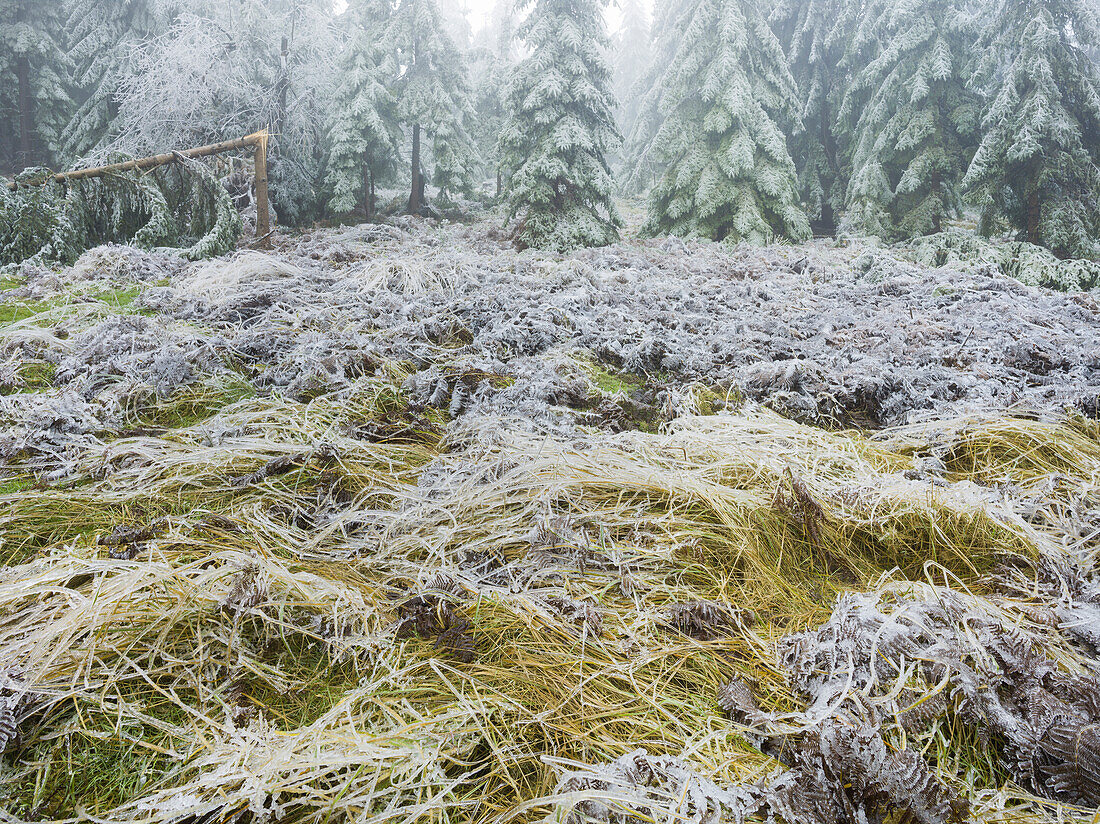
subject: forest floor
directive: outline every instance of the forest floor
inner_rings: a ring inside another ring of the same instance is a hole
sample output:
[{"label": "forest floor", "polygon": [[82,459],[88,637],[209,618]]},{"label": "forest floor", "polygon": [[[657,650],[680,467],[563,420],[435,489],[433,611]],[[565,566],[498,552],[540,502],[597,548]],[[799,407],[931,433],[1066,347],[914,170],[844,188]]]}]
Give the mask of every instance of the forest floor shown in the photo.
[{"label": "forest floor", "polygon": [[1100,306],[1095,293],[1069,294],[1026,286],[988,265],[927,267],[894,250],[822,242],[757,249],[663,238],[558,256],[516,251],[489,226],[400,219],[277,237],[273,248],[192,264],[168,253],[103,246],[61,271],[30,270],[0,283],[0,806],[4,820],[145,822],[620,821],[1092,821],[1100,801]]}]

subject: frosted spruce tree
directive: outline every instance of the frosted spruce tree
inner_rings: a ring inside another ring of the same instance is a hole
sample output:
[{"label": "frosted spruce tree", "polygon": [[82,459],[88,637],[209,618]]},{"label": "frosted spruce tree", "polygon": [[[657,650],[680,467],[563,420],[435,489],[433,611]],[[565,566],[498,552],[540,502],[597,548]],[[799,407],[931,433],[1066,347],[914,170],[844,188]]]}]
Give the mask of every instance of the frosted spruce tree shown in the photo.
[{"label": "frosted spruce tree", "polygon": [[617,121],[622,132],[629,133],[632,129],[640,108],[641,82],[651,64],[650,32],[649,21],[641,0],[621,0],[621,24],[614,36],[612,44],[613,58],[613,87],[618,106],[616,110]]},{"label": "frosted spruce tree", "polygon": [[61,132],[70,115],[72,104],[69,86],[70,69],[62,47],[63,23],[60,4],[38,0],[0,0],[0,113],[0,163],[15,173],[25,167],[56,162],[61,154]]},{"label": "frosted spruce tree", "polygon": [[844,87],[844,74],[841,63],[851,37],[859,7],[851,0],[780,0],[771,13],[772,27],[787,56],[789,66],[798,89],[802,127],[790,136],[790,143],[798,174],[799,194],[812,224],[826,233],[834,233],[836,226],[836,217],[844,206],[846,179],[842,166],[844,136],[837,132],[837,118]]},{"label": "frosted spruce tree", "polygon": [[882,45],[879,52],[856,72],[841,105],[841,120],[854,122],[851,161],[851,178],[846,192],[844,229],[882,237],[913,237],[941,231],[943,220],[960,214],[959,182],[972,154],[971,140],[978,126],[980,100],[967,87],[969,61],[974,40],[972,17],[960,0],[925,0],[919,3],[897,3],[892,0],[874,0],[863,13]]},{"label": "frosted spruce tree", "polygon": [[333,191],[329,208],[336,212],[348,212],[361,203],[368,220],[374,217],[376,183],[392,174],[400,150],[401,134],[396,118],[396,103],[387,86],[397,71],[381,35],[385,30],[391,10],[388,0],[353,0],[343,18],[348,32],[338,61],[337,84],[328,121],[330,152],[327,182]]},{"label": "frosted spruce tree", "polygon": [[606,157],[620,139],[614,122],[610,70],[603,55],[608,43],[603,33],[603,0],[536,0],[519,33],[531,52],[517,68],[507,95],[508,121],[500,137],[507,168],[508,219],[519,216],[516,238],[519,245],[560,251],[581,246],[607,245],[617,240],[621,221],[612,202],[612,183]]},{"label": "frosted spruce tree", "polygon": [[982,45],[977,81],[990,98],[982,120],[982,138],[963,181],[970,199],[981,209],[981,228],[987,234],[995,231],[1000,221],[1006,221],[1024,240],[1047,247],[1061,256],[1094,256],[1100,253],[1100,77],[1086,50],[1098,44],[1094,13],[1086,0],[999,0],[985,17],[989,25]]},{"label": "frosted spruce tree", "polygon": [[676,55],[679,45],[679,35],[688,25],[686,18],[691,16],[695,0],[655,0],[649,48],[650,58],[648,67],[636,85],[638,96],[634,103],[634,116],[626,135],[620,186],[623,191],[636,195],[645,194],[664,170],[664,161],[656,155],[655,139],[665,119],[663,92],[658,80]]},{"label": "frosted spruce tree", "polygon": [[163,32],[178,12],[177,4],[144,0],[63,0],[74,84],[78,92],[79,105],[63,131],[62,139],[64,155],[73,158],[84,157],[108,136],[114,119],[118,116],[118,96],[120,79],[125,76],[135,47]]},{"label": "frosted spruce tree", "polygon": [[399,0],[387,32],[387,44],[397,55],[401,70],[393,85],[400,120],[411,128],[411,187],[408,208],[410,213],[419,213],[425,204],[425,178],[423,174],[422,130],[426,130],[432,138],[432,182],[439,188],[441,201],[446,204],[454,193],[469,192],[480,160],[468,127],[472,112],[469,87],[461,57],[446,31],[436,0]]},{"label": "frosted spruce tree", "polygon": [[749,0],[695,0],[684,5],[674,36],[675,52],[656,80],[658,108],[666,114],[650,149],[666,169],[650,193],[645,231],[649,234],[671,233],[737,241],[766,242],[779,236],[801,241],[810,237],[809,221],[799,202],[795,167],[787,148],[784,130],[792,130],[799,123],[797,94],[781,48],[757,4]]}]

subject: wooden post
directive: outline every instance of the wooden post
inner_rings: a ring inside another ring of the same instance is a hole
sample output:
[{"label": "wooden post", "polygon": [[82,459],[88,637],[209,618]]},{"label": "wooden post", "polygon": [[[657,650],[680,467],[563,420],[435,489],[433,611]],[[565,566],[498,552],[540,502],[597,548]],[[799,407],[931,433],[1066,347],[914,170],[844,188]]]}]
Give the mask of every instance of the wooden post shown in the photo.
[{"label": "wooden post", "polygon": [[268,131],[259,132],[260,138],[254,145],[255,183],[256,190],[257,212],[256,236],[260,246],[267,246],[267,237],[270,233],[268,184],[267,167],[267,145]]}]

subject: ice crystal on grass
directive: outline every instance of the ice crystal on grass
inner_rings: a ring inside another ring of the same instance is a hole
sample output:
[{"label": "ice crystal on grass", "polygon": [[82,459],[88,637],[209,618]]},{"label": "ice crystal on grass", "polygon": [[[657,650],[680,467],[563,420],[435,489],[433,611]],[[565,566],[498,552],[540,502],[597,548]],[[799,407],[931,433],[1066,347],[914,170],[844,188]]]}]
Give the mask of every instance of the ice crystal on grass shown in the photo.
[{"label": "ice crystal on grass", "polygon": [[[104,821],[169,823],[205,817],[351,818],[368,809],[400,817],[566,817],[841,822],[1039,819],[1099,801],[1091,743],[1098,716],[1095,545],[1100,523],[1100,428],[1087,412],[1096,398],[1098,311],[1091,297],[1029,287],[990,267],[908,261],[902,251],[812,244],[796,249],[732,248],[694,240],[631,241],[561,257],[515,250],[474,227],[407,220],[273,239],[276,250],[195,263],[109,248],[2,294],[14,320],[0,329],[0,360],[27,382],[0,400],[0,646],[24,696],[0,785],[24,820],[68,820],[77,806]],[[69,764],[110,763],[111,775],[146,776],[111,792],[65,784]]]}]

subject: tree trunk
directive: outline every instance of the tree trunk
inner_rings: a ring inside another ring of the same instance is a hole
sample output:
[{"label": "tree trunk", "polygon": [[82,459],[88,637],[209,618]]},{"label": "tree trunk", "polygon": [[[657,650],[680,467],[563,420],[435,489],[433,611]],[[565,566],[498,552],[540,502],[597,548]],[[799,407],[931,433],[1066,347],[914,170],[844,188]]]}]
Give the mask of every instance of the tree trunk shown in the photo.
[{"label": "tree trunk", "polygon": [[1035,183],[1031,188],[1028,196],[1027,215],[1027,241],[1038,246],[1041,240],[1039,230],[1039,226],[1041,211],[1038,187]]},{"label": "tree trunk", "polygon": [[502,193],[502,172],[498,167],[496,174],[496,198],[499,199]]},{"label": "tree trunk", "polygon": [[[939,200],[941,187],[941,176],[939,170],[934,170],[931,175],[931,194]],[[942,232],[942,210],[938,202],[933,218],[932,227],[935,233]]]},{"label": "tree trunk", "polygon": [[283,129],[286,114],[289,83],[288,63],[289,47],[289,39],[283,35],[281,42],[280,67],[279,92],[279,100],[276,125],[276,132],[280,134]]},{"label": "tree trunk", "polygon": [[363,197],[364,210],[367,220],[371,220],[372,214],[370,192],[370,172],[368,164],[364,158],[362,173]]},{"label": "tree trunk", "polygon": [[375,205],[374,184],[373,175],[368,163],[364,162],[363,173],[364,199],[365,216],[368,221],[373,221],[375,214]]},{"label": "tree trunk", "polygon": [[17,165],[24,167],[32,165],[33,102],[30,85],[30,71],[29,60],[25,55],[19,57],[16,62],[19,109],[20,155],[17,159]]},{"label": "tree trunk", "polygon": [[413,131],[413,140],[411,165],[412,169],[412,184],[408,208],[409,214],[420,214],[422,189],[420,170],[420,124],[414,124]]}]

